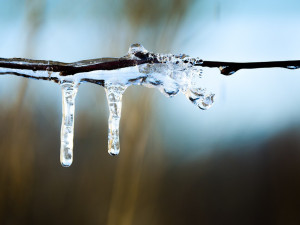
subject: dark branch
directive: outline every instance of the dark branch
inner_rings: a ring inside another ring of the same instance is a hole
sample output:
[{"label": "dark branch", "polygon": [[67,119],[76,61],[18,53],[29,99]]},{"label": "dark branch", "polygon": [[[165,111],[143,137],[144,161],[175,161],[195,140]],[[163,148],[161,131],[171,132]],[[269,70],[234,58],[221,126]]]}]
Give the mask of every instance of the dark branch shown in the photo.
[{"label": "dark branch", "polygon": [[227,62],[207,61],[203,61],[196,65],[198,65],[204,67],[219,68],[222,74],[225,75],[231,75],[237,71],[243,69],[248,69],[269,68],[279,68],[296,69],[300,68],[300,60],[294,60],[292,61],[280,61],[260,62],[249,62],[245,63]]},{"label": "dark branch", "polygon": [[[0,58],[0,68],[6,68],[18,71],[0,71],[0,75],[5,74],[11,74],[31,78],[53,80],[50,76],[50,72],[58,72],[62,76],[73,75],[79,73],[106,70],[114,70],[148,63],[152,64],[157,63],[163,63],[158,59],[158,55],[151,53],[136,52],[133,59],[127,56],[119,58],[105,58],[89,60],[80,61],[72,63],[66,63],[54,61],[36,60],[17,58]],[[219,68],[222,75],[231,75],[237,71],[243,69],[273,68],[279,68],[296,69],[300,68],[300,60],[286,61],[257,62],[238,63],[236,62],[227,62],[209,61],[197,60],[194,66],[198,66],[214,68]],[[41,71],[49,71],[49,79],[44,77],[38,77],[26,75],[22,70]],[[85,81],[101,84],[104,81],[97,81],[89,79]]]},{"label": "dark branch", "polygon": [[123,58],[105,58],[89,60],[80,61],[73,63],[64,63],[55,61],[35,60],[26,59],[18,58],[4,59],[6,58],[0,58],[0,67],[2,68],[17,69],[22,70],[43,71],[56,72],[60,72],[60,76],[73,75],[77,73],[89,72],[97,70],[113,70],[123,68],[130,67],[146,63],[150,63],[153,62],[153,59],[147,58],[149,59],[135,60]]}]

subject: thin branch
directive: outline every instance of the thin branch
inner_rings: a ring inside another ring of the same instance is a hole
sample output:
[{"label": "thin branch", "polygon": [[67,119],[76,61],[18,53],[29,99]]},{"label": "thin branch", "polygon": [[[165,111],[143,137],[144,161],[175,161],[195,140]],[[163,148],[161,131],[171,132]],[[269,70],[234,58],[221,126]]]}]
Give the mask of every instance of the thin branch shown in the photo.
[{"label": "thin branch", "polygon": [[77,73],[89,72],[99,70],[112,70],[129,67],[151,62],[154,59],[136,60],[128,59],[121,57],[123,58],[104,58],[89,60],[85,60],[72,63],[66,63],[54,61],[39,60],[35,60],[19,58],[0,58],[0,67],[5,68],[23,70],[42,71],[55,72],[59,72],[61,76],[73,75]]},{"label": "thin branch", "polygon": [[220,69],[222,75],[231,75],[237,71],[243,69],[249,69],[270,68],[281,68],[292,69],[296,69],[300,68],[300,60],[293,60],[291,61],[279,61],[259,62],[249,62],[243,63],[231,62],[227,62],[207,61],[200,61],[197,65],[204,67],[216,68],[216,67]]},{"label": "thin branch", "polygon": [[[59,74],[59,76],[70,76],[80,73],[87,73],[95,71],[107,71],[130,67],[147,63],[151,64],[158,63],[163,63],[156,54],[145,52],[136,52],[130,58],[128,55],[120,58],[104,58],[89,60],[85,60],[72,63],[66,63],[54,61],[39,60],[35,60],[19,58],[0,58],[0,75],[14,75],[26,77],[28,78],[58,81],[57,77],[50,75],[54,72]],[[273,68],[279,68],[296,69],[300,68],[300,60],[284,61],[258,62],[244,62],[246,63],[230,62],[206,61],[195,59],[194,66],[198,66],[214,68],[219,68],[222,75],[232,75],[237,71],[243,69]],[[90,77],[82,80],[103,85],[103,80],[90,79]],[[38,71],[48,72],[49,76],[40,76]],[[28,73],[29,70],[35,73]]]}]

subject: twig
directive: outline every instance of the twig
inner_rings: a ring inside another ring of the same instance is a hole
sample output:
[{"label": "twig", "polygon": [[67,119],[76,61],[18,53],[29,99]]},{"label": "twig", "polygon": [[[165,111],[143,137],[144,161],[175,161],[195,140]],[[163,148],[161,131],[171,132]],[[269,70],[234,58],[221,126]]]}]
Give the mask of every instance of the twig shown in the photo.
[{"label": "twig", "polygon": [[[145,53],[137,52],[134,59],[125,56],[120,58],[104,58],[80,61],[72,63],[66,63],[54,61],[39,60],[35,60],[19,58],[0,58],[0,75],[10,74],[35,79],[51,80],[57,82],[58,82],[58,78],[50,74],[54,72],[59,73],[59,76],[68,76],[80,73],[86,73],[94,71],[107,71],[130,67],[147,63],[151,64],[158,63],[163,63],[152,53]],[[274,68],[278,68],[296,69],[300,68],[300,60],[286,61],[256,62],[236,63],[238,62],[226,62],[210,61],[196,60],[194,65],[197,66],[216,68],[220,69],[221,74],[226,75],[231,75],[237,71],[243,69]],[[87,79],[84,81],[95,83],[102,85],[102,83],[92,79]],[[49,76],[40,76],[38,71],[48,72]],[[27,72],[31,70],[31,74]]]},{"label": "twig", "polygon": [[294,60],[290,61],[279,61],[259,62],[246,62],[246,63],[228,62],[207,61],[200,62],[198,65],[199,65],[203,67],[212,67],[210,68],[218,67],[223,75],[231,75],[237,71],[243,69],[248,69],[269,68],[279,68],[296,69],[300,68],[300,60]]}]

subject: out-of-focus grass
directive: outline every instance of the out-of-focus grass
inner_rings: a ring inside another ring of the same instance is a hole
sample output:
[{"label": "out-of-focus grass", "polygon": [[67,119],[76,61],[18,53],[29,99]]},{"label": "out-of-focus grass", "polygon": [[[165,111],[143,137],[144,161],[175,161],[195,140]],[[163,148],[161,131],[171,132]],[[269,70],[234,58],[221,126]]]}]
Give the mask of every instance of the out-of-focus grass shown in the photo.
[{"label": "out-of-focus grass", "polygon": [[[58,162],[59,144],[59,127],[53,128],[52,120],[32,120],[30,116],[32,112],[23,108],[18,113],[19,120],[14,122],[10,117],[14,114],[14,110],[6,110],[0,117],[1,128],[0,153],[1,158],[0,171],[0,216],[1,224],[51,224],[55,223],[72,224],[113,224],[118,222],[122,224],[252,224],[296,224],[300,221],[299,214],[300,163],[299,140],[300,134],[299,129],[291,129],[274,137],[261,146],[250,144],[242,149],[237,148],[233,145],[231,149],[211,149],[211,155],[187,161],[173,157],[166,158],[161,152],[162,148],[157,141],[154,128],[150,126],[148,134],[140,130],[127,136],[127,142],[123,146],[120,157],[114,158],[107,155],[105,147],[106,130],[98,127],[105,127],[104,123],[97,124],[82,115],[76,131],[75,150],[76,156],[73,167],[66,169],[61,167]],[[132,114],[145,125],[145,115]],[[132,129],[123,123],[123,133]],[[82,123],[86,125],[87,130],[80,129]],[[132,110],[125,107],[124,112]],[[34,114],[39,118],[43,115]]]}]

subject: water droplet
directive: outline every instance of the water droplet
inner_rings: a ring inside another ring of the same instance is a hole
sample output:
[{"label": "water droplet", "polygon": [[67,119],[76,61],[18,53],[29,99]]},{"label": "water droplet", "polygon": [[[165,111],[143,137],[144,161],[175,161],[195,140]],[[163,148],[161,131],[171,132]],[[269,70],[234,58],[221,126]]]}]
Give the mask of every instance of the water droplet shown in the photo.
[{"label": "water droplet", "polygon": [[233,75],[237,70],[234,69],[228,66],[220,66],[219,69],[221,73],[221,74],[228,75]]},{"label": "water droplet", "polygon": [[72,164],[73,158],[73,148],[74,126],[74,121],[75,103],[75,99],[77,92],[78,88],[78,84],[72,82],[68,82],[64,81],[60,85],[62,89],[62,114],[61,137],[60,160],[62,166],[67,167],[68,167]]},{"label": "water droplet", "polygon": [[298,66],[288,66],[285,68],[292,69],[298,69],[300,67]]},{"label": "water droplet", "polygon": [[112,84],[110,83],[105,85],[106,94],[109,108],[108,130],[108,153],[111,155],[118,155],[120,151],[119,131],[119,127],[121,114],[122,100],[122,96],[125,90],[126,90],[126,86],[125,85],[117,84]]}]

